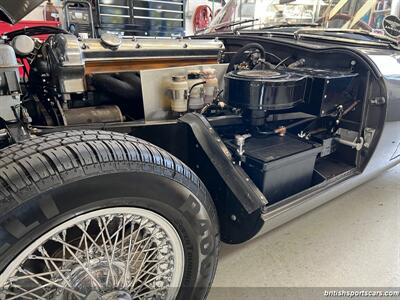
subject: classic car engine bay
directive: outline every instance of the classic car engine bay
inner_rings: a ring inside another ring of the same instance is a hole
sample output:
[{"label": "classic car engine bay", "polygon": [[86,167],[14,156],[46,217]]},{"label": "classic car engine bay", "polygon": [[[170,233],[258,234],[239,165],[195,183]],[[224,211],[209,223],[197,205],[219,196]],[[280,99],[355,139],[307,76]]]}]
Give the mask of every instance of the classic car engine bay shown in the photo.
[{"label": "classic car engine bay", "polygon": [[[65,18],[74,17],[79,24],[66,22],[64,28],[43,26],[30,27],[18,22],[44,0],[0,1],[0,20],[8,23],[0,37],[0,299],[95,299],[100,300],[135,299],[206,300],[216,273],[221,241],[230,244],[241,244],[264,234],[367,182],[400,162],[400,56],[398,6],[389,8],[394,1],[228,1],[207,28],[187,37],[164,37],[164,29],[181,30],[168,21],[185,23],[187,1],[108,1],[94,1],[100,17],[112,22],[118,13],[126,26],[118,26],[118,33],[93,22],[89,28],[91,1],[65,1]],[[335,223],[340,213],[346,218],[339,230],[357,225],[367,228],[348,194],[339,205],[340,209],[329,213]],[[370,226],[380,238],[387,222],[376,225],[374,212],[383,213],[379,190],[371,197],[357,200],[362,212],[372,212]],[[323,235],[318,218],[301,230],[304,234]],[[46,17],[57,10],[49,0],[45,7]],[[300,256],[314,248],[298,243]],[[284,241],[273,246],[271,251],[287,246]],[[232,295],[247,296],[228,288]],[[266,262],[258,266],[270,272]],[[138,24],[148,24],[143,32]],[[264,246],[260,252],[270,254]],[[335,246],[328,254],[338,252]],[[362,238],[358,246],[366,246]]]},{"label": "classic car engine bay", "polygon": [[105,33],[101,39],[82,40],[70,34],[59,33],[51,36],[43,43],[26,35],[18,35],[0,46],[1,58],[1,79],[0,114],[2,121],[1,142],[3,146],[22,140],[31,135],[39,135],[60,128],[93,127],[102,128],[107,124],[116,128],[121,124],[175,122],[188,113],[195,113],[203,117],[217,134],[227,155],[234,164],[242,168],[272,205],[330,179],[361,167],[368,157],[368,148],[372,146],[375,128],[368,127],[368,141],[365,140],[367,97],[380,101],[382,92],[370,73],[368,65],[354,54],[344,51],[331,51],[317,53],[304,49],[274,44],[218,39],[156,39],[144,38],[124,39]]}]

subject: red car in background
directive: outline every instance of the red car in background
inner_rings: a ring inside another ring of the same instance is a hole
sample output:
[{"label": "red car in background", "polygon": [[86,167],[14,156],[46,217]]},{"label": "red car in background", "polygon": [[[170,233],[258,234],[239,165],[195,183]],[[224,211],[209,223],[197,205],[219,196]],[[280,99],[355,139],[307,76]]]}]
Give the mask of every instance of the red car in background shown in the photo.
[{"label": "red car in background", "polygon": [[[9,24],[5,22],[0,22],[0,34],[3,35],[3,34],[17,30],[39,26],[48,26],[61,28],[61,22],[57,21],[21,21],[13,25]],[[36,37],[44,41],[49,36],[47,35],[39,35]]]},{"label": "red car in background", "polygon": [[[0,35],[3,35],[14,31],[35,27],[45,26],[61,28],[61,22],[57,21],[34,21],[30,20],[28,21],[21,21],[13,25],[9,24],[5,22],[0,22]],[[34,36],[40,39],[40,40],[45,41],[49,35],[47,34],[41,34],[41,35]],[[24,77],[24,71],[22,65],[20,68],[20,75]],[[25,64],[26,70],[26,72],[29,72],[30,66],[29,68],[29,64]],[[19,62],[22,63],[24,62]]]}]

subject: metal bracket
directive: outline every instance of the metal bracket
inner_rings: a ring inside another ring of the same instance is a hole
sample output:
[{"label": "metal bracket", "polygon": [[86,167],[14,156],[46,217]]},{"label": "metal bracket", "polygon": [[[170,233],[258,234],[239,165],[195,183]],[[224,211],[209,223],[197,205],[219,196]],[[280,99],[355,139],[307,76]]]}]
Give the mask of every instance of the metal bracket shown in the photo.
[{"label": "metal bracket", "polygon": [[373,99],[371,99],[370,102],[372,105],[382,105],[386,103],[386,99],[383,97],[378,97]]},{"label": "metal bracket", "polygon": [[356,138],[353,142],[339,138],[335,138],[335,142],[336,141],[341,144],[352,147],[352,148],[358,150],[356,151],[360,151],[363,148],[364,144],[364,138],[360,137],[361,138]]},{"label": "metal bracket", "polygon": [[[237,150],[238,153],[241,159],[242,159],[243,156],[245,152],[244,148],[246,139],[250,138],[251,136],[251,134],[247,134],[243,135],[236,135],[235,138],[236,144],[239,148]],[[241,161],[239,161],[239,165],[241,165]]]},{"label": "metal bracket", "polygon": [[334,138],[335,141],[343,145],[349,146],[350,147],[359,151],[364,147],[364,138],[358,136],[358,132],[344,129],[340,128],[338,131],[339,137]]},{"label": "metal bracket", "polygon": [[369,148],[373,140],[376,130],[371,128],[364,128],[364,146],[365,148]]}]

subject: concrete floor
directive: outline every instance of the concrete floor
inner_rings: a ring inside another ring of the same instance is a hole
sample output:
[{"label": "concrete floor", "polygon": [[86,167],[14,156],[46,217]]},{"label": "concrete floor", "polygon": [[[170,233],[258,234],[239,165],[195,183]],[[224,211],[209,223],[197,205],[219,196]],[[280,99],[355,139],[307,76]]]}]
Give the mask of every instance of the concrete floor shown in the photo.
[{"label": "concrete floor", "polygon": [[283,226],[256,240],[240,246],[222,245],[219,266],[209,300],[232,299],[226,297],[226,292],[233,289],[219,289],[214,287],[377,287],[400,287],[400,166],[388,171],[374,180]]}]

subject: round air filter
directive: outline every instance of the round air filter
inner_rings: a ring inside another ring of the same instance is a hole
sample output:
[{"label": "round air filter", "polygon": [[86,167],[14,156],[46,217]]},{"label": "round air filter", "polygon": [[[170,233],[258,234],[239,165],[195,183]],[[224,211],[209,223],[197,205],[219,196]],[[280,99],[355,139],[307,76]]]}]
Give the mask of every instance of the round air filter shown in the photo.
[{"label": "round air filter", "polygon": [[306,88],[307,76],[300,75],[278,70],[241,70],[231,72],[225,75],[225,88],[224,93],[226,101],[232,106],[243,109],[275,111],[290,109],[304,102]]}]

